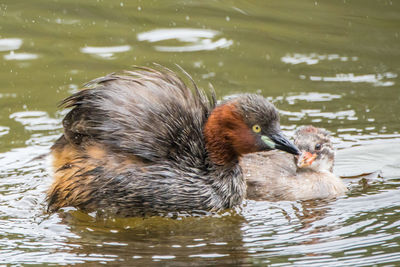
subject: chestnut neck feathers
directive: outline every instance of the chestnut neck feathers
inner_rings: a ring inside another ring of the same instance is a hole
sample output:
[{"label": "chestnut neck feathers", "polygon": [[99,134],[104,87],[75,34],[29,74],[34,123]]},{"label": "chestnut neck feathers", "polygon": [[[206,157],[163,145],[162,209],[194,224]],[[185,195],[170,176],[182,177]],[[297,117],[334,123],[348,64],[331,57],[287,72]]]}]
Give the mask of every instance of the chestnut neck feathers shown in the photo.
[{"label": "chestnut neck feathers", "polygon": [[237,99],[233,101],[225,103],[215,108],[208,119],[204,129],[206,144],[207,149],[213,162],[219,165],[223,165],[236,160],[244,154],[255,152],[260,150],[257,137],[251,129],[254,124],[259,124],[271,134],[279,131],[279,116],[277,111],[274,106],[267,101],[262,96],[248,94],[244,94]]}]

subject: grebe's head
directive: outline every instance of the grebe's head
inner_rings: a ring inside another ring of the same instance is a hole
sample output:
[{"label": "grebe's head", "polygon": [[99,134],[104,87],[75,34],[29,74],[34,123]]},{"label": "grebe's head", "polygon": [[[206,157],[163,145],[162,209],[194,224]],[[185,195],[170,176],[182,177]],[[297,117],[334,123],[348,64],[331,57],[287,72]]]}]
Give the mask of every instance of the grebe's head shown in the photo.
[{"label": "grebe's head", "polygon": [[282,133],[280,129],[278,110],[271,103],[261,96],[253,94],[246,94],[230,100],[215,108],[208,119],[204,129],[206,144],[207,149],[212,160],[216,164],[223,165],[235,160],[242,155],[248,153],[275,149],[279,149],[296,155],[300,153],[296,146],[291,143]]},{"label": "grebe's head", "polygon": [[316,171],[332,171],[334,162],[335,152],[332,145],[329,132],[325,130],[320,128],[316,128],[312,126],[303,126],[298,129],[295,134],[294,139],[294,143],[297,145],[301,152],[301,155],[295,158],[296,163],[298,168],[304,170],[308,169]]}]

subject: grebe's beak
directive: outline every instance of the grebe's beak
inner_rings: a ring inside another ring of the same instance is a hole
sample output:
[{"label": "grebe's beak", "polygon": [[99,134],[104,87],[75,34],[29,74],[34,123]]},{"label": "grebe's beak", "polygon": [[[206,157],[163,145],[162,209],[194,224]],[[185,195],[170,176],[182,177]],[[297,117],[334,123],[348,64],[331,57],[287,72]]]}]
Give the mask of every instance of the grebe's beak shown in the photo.
[{"label": "grebe's beak", "polygon": [[317,156],[317,154],[313,154],[309,152],[305,152],[303,151],[299,157],[298,159],[297,166],[300,168],[308,167],[309,166],[313,163]]},{"label": "grebe's beak", "polygon": [[263,136],[262,135],[262,140],[270,147],[273,149],[278,149],[296,155],[300,155],[300,152],[296,146],[291,142],[281,133],[277,133],[270,136],[271,137]]}]

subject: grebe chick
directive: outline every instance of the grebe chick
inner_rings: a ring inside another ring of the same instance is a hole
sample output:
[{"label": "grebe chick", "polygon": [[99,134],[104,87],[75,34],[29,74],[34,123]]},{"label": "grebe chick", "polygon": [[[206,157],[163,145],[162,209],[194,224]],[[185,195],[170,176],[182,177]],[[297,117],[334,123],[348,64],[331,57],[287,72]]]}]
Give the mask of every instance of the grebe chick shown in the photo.
[{"label": "grebe chick", "polygon": [[347,189],[341,179],[337,177],[332,173],[335,153],[331,142],[329,133],[323,129],[310,126],[302,126],[296,132],[294,138],[294,142],[301,152],[301,156],[293,156],[273,151],[269,152],[261,152],[247,155],[243,157],[240,162],[248,186],[247,191],[247,198],[257,200],[279,201],[284,200],[301,200],[331,198],[345,194]]},{"label": "grebe chick", "polygon": [[298,149],[281,134],[278,113],[272,104],[259,95],[245,94],[216,106],[213,98],[207,97],[205,92],[196,87],[192,90],[170,70],[164,69],[137,68],[120,74],[111,74],[88,83],[87,88],[65,99],[62,105],[72,108],[63,119],[64,134],[55,142],[51,149],[55,179],[47,194],[48,211],[56,211],[62,207],[71,206],[87,211],[103,210],[118,216],[133,216],[156,215],[171,212],[188,212],[198,210],[214,211],[233,207],[241,203],[246,193],[246,185],[238,160],[243,154],[274,149],[280,149],[293,154],[299,154]]}]

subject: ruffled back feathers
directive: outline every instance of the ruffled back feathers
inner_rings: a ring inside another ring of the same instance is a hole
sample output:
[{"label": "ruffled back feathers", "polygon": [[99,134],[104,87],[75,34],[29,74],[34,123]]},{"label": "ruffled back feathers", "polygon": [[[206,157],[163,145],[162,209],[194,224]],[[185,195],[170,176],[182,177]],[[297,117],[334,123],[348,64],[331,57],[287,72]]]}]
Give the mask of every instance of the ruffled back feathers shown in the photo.
[{"label": "ruffled back feathers", "polygon": [[73,144],[80,145],[84,142],[97,142],[105,145],[114,152],[129,153],[141,158],[145,161],[153,162],[163,160],[168,160],[179,163],[183,161],[190,166],[199,166],[199,160],[204,162],[206,154],[202,129],[211,111],[215,106],[215,95],[209,96],[203,91],[199,89],[188,75],[187,76],[193,83],[193,89],[188,88],[183,81],[171,71],[165,68],[161,71],[145,68],[137,68],[132,71],[125,71],[121,73],[114,73],[94,80],[88,83],[85,89],[65,99],[61,105],[74,108],[66,116],[63,121],[65,138]]}]

